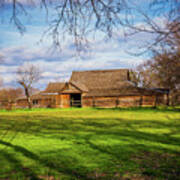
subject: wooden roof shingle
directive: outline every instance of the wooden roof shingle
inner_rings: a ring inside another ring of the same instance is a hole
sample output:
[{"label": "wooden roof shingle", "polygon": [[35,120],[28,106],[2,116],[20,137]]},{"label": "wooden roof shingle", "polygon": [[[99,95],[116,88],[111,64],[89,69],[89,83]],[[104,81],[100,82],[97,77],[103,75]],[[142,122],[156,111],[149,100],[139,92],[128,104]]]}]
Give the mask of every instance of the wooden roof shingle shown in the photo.
[{"label": "wooden roof shingle", "polygon": [[80,84],[84,86],[88,90],[87,92],[83,91],[85,92],[84,96],[90,97],[95,96],[111,96],[132,95],[151,95],[156,93],[158,93],[152,90],[141,88],[136,87],[133,82],[130,81],[129,74],[129,70],[127,69],[116,69],[114,70],[104,70],[84,71],[77,71],[73,72],[71,78],[70,77],[70,82],[76,82],[76,84]]},{"label": "wooden roof shingle", "polygon": [[54,93],[61,92],[64,87],[65,87],[66,83],[64,82],[52,82],[54,83],[49,83],[47,87],[43,92],[46,93]]},{"label": "wooden roof shingle", "polygon": [[111,89],[117,86],[117,83],[124,81],[128,81],[129,79],[129,73],[128,69],[116,69],[114,70],[102,70],[84,71],[76,71],[72,72],[72,75],[70,79],[70,82],[76,82],[83,85],[84,86],[90,91],[93,89]]}]

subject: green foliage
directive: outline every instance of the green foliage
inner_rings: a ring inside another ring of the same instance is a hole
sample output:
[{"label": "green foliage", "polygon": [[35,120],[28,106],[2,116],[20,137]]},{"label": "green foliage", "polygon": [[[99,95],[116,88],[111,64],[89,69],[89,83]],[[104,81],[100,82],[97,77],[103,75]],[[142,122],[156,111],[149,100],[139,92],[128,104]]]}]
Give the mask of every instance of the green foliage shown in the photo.
[{"label": "green foliage", "polygon": [[39,109],[7,111],[0,111],[0,179],[48,179],[48,177],[59,179],[129,179],[137,178],[166,179],[178,179],[180,170],[180,112],[178,109],[168,108],[153,109],[149,108],[145,109],[139,109],[135,108],[129,109],[100,109],[86,108],[82,109],[74,108],[69,109]]}]

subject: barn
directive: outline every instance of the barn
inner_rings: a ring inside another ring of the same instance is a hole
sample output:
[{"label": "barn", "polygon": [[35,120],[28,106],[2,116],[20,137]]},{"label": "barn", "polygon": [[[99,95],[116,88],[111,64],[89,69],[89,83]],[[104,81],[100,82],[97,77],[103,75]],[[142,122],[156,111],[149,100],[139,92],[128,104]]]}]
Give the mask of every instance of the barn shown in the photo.
[{"label": "barn", "polygon": [[[35,95],[31,96],[33,107],[54,107],[58,108],[75,107],[101,107],[105,108],[120,107],[148,106],[155,106],[161,104],[166,104],[168,95],[167,93],[157,90],[136,87],[130,79],[129,70],[127,69],[115,69],[111,70],[104,70],[82,71],[73,71],[70,80],[67,82],[49,83],[46,89]],[[20,102],[25,104],[27,100],[19,99],[16,104],[20,106]]]}]

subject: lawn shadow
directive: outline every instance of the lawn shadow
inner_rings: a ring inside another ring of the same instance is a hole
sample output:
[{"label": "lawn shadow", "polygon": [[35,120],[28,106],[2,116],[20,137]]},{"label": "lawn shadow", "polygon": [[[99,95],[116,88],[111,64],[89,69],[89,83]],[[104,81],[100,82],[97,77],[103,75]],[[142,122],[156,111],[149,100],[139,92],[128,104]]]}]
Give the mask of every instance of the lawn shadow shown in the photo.
[{"label": "lawn shadow", "polygon": [[[176,119],[167,119],[170,121],[142,120],[134,120],[118,118],[102,117],[95,118],[95,117],[86,118],[80,117],[48,117],[41,115],[34,115],[33,120],[29,119],[25,116],[21,116],[19,121],[13,120],[7,121],[0,116],[0,121],[4,123],[0,128],[1,132],[9,127],[11,132],[18,133],[29,136],[33,135],[33,138],[42,138],[43,142],[41,143],[46,143],[46,140],[50,139],[56,142],[60,146],[62,141],[66,143],[70,142],[70,147],[66,149],[54,149],[55,156],[51,159],[48,158],[48,150],[46,156],[30,151],[26,147],[3,140],[0,140],[0,144],[10,148],[17,153],[21,154],[25,157],[31,159],[39,164],[62,174],[69,175],[75,179],[93,179],[88,177],[88,168],[83,163],[82,156],[86,157],[88,162],[93,162],[94,164],[98,162],[96,159],[103,157],[108,159],[104,161],[105,163],[103,168],[108,172],[108,168],[112,166],[118,171],[116,168],[116,162],[127,167],[131,165],[135,166],[137,162],[131,160],[136,154],[138,159],[142,153],[151,152],[158,152],[162,154],[171,154],[179,156],[180,150],[180,136],[171,136],[174,135],[180,134],[180,122]],[[20,170],[24,168],[20,162],[11,153],[8,158],[8,152],[3,151],[2,154],[8,161],[22,168],[18,169]],[[77,160],[78,168],[69,165],[69,159],[71,158],[75,162],[77,153],[79,155]],[[28,173],[24,171],[24,176],[31,176],[35,178],[38,178],[37,174],[30,169]],[[158,156],[149,154],[150,157],[156,157],[153,163],[160,162]],[[144,131],[143,128],[151,129],[153,131]],[[172,169],[169,173],[171,178],[173,173]],[[151,163],[144,169],[150,168]],[[96,157],[92,160],[88,156]],[[69,152],[73,152],[71,156],[69,156]],[[161,131],[164,133],[159,133],[157,130]],[[51,146],[51,144],[46,144],[47,146]],[[176,175],[178,169],[176,167]],[[156,173],[153,175],[158,177]],[[165,171],[165,168],[160,171]],[[169,131],[163,131],[167,129]],[[145,155],[143,159],[146,159]],[[171,161],[170,157],[168,161]],[[111,160],[112,158],[112,162],[108,162]],[[162,176],[165,177],[164,173]],[[41,149],[42,153],[43,149]]]},{"label": "lawn shadow", "polygon": [[[16,153],[20,153],[25,157],[31,159],[35,161],[39,164],[54,170],[57,172],[68,175],[70,175],[75,178],[90,179],[80,172],[74,171],[73,170],[68,168],[68,164],[62,164],[62,165],[54,163],[53,160],[51,162],[49,159],[43,158],[36,154],[23,147],[16,145],[14,145],[9,142],[4,141],[0,140],[0,144],[4,145],[13,149]],[[40,179],[33,171],[33,170],[28,168],[28,170],[27,172],[27,168],[21,168],[23,167],[20,163],[14,156],[2,151],[0,152],[12,165],[12,166],[24,173],[25,177],[28,177],[34,180],[38,180]],[[26,171],[23,170],[26,169]]]}]

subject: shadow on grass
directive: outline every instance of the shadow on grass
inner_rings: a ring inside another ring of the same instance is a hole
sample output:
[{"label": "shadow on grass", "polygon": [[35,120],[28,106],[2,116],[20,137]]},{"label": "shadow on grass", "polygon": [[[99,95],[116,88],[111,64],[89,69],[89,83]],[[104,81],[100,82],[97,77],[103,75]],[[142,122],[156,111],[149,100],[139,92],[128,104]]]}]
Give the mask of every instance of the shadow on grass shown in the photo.
[{"label": "shadow on grass", "polygon": [[[124,167],[124,172],[130,170],[134,171],[137,164],[141,168],[141,172],[151,177],[150,171],[154,175],[152,176],[166,178],[166,176],[172,179],[178,177],[179,167],[176,161],[171,159],[171,154],[177,156],[176,160],[180,161],[180,147],[180,136],[172,136],[180,134],[180,122],[176,119],[168,119],[168,121],[144,120],[131,120],[119,118],[97,118],[91,117],[93,118],[53,117],[48,117],[36,115],[33,120],[25,116],[21,116],[19,120],[9,120],[4,117],[0,117],[1,126],[0,131],[3,131],[9,128],[11,133],[15,133],[20,132],[29,136],[33,135],[43,141],[50,139],[61,146],[61,142],[68,143],[70,142],[70,147],[66,149],[54,149],[54,156],[51,155],[50,160],[48,157],[48,147],[44,150],[47,155],[38,154],[29,150],[23,146],[13,144],[4,140],[0,140],[0,144],[10,148],[17,153],[21,153],[25,157],[34,160],[39,164],[60,173],[62,173],[78,179],[89,179],[96,178],[88,175],[92,171],[96,171],[97,166],[90,169],[85,164],[83,161],[83,156],[87,159],[87,163],[90,162],[95,164],[102,163],[99,167],[106,171],[108,178],[112,178],[118,169],[117,164],[122,165],[119,167]],[[19,171],[24,168],[20,161],[11,154],[2,150],[2,156],[3,156],[16,167],[16,166],[20,167]],[[24,172],[24,176],[29,176],[33,178],[38,178],[37,174],[30,169],[29,172]],[[158,158],[164,157],[159,154],[169,154],[167,156],[168,161],[163,161]],[[174,170],[168,167],[174,166]],[[70,164],[71,158],[74,163]],[[133,159],[134,155],[136,158],[135,162]],[[114,169],[110,172],[111,166]],[[47,146],[51,146],[51,144],[46,144]],[[147,158],[146,156],[148,151],[149,153]],[[159,167],[161,168],[159,170],[155,169]],[[147,128],[150,130],[143,131]],[[153,154],[153,152],[160,152],[158,153]],[[145,165],[142,161],[147,162]],[[25,137],[22,141],[26,141]],[[75,168],[72,164],[76,164]],[[157,132],[162,130],[162,133]],[[154,158],[152,161],[150,157]],[[155,163],[159,164],[157,167]]]},{"label": "shadow on grass", "polygon": [[[4,145],[13,149],[16,153],[20,153],[25,157],[31,159],[44,166],[54,170],[57,172],[62,173],[67,175],[71,175],[72,177],[79,178],[88,179],[84,174],[76,172],[71,169],[68,168],[68,164],[57,164],[52,161],[54,160],[50,161],[49,159],[42,158],[34,153],[30,151],[23,147],[16,145],[11,144],[11,143],[0,140],[0,144]],[[12,162],[13,167],[15,167],[15,169],[24,173],[25,177],[29,177],[34,180],[39,179],[38,177],[32,170],[28,169],[28,171],[24,171],[23,167],[17,159],[16,159],[11,155],[5,152],[1,152],[1,155],[5,157],[11,164]]]},{"label": "shadow on grass", "polygon": [[[7,152],[3,151],[0,152],[1,157],[2,159],[2,157],[7,160],[10,165],[13,170],[12,172],[12,169],[10,173],[9,171],[7,175],[6,174],[5,172],[5,176],[13,176],[13,175],[17,176],[15,174],[19,173],[21,174],[21,178],[27,178],[29,177],[34,180],[39,180],[38,176],[29,168],[24,167],[22,163],[16,158],[15,157],[15,156]],[[0,140],[0,144],[6,145],[7,147],[7,143],[9,147],[9,143],[1,141]]]},{"label": "shadow on grass", "polygon": [[[26,134],[33,135],[41,137],[48,138],[47,135],[52,139],[55,134],[54,138],[58,138],[57,139],[63,135],[77,135],[81,133],[83,137],[81,138],[85,138],[86,134],[94,136],[95,135],[113,135],[118,138],[121,137],[129,137],[133,140],[142,140],[146,141],[172,145],[180,145],[180,137],[173,137],[172,135],[180,134],[180,121],[172,119],[167,122],[151,120],[145,121],[147,120],[124,120],[120,118],[110,119],[112,118],[99,118],[95,119],[91,118],[79,119],[75,118],[57,118],[53,117],[53,120],[43,116],[35,117],[39,120],[29,121],[22,121],[26,118],[21,116],[22,120],[16,121],[9,121],[0,119],[1,125],[0,130],[5,130],[9,128],[11,132],[17,133],[21,132]],[[168,130],[163,133],[157,133],[162,130]],[[147,128],[150,131],[142,131]]]}]

